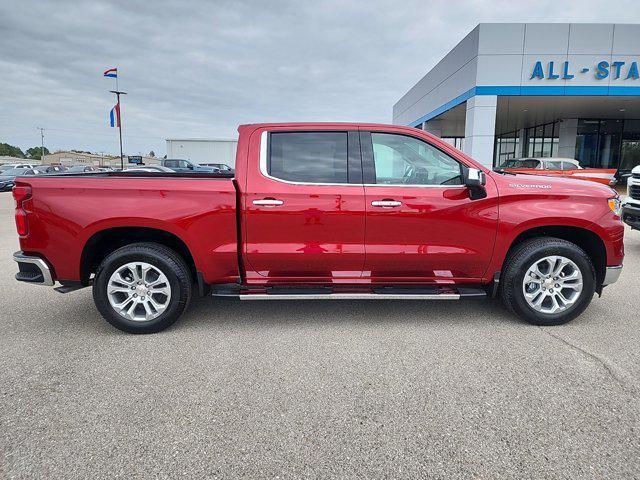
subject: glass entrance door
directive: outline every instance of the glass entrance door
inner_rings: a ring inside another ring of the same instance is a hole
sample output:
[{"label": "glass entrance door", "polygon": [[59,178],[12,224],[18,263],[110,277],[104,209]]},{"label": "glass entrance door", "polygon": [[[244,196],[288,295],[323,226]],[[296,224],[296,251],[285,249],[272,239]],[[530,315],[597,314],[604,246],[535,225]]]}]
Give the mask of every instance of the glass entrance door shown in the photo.
[{"label": "glass entrance door", "polygon": [[579,119],[578,122],[576,142],[576,159],[578,159],[583,167],[592,168],[617,168],[620,162],[621,148],[623,133],[623,121],[614,119],[599,120],[595,119]]}]

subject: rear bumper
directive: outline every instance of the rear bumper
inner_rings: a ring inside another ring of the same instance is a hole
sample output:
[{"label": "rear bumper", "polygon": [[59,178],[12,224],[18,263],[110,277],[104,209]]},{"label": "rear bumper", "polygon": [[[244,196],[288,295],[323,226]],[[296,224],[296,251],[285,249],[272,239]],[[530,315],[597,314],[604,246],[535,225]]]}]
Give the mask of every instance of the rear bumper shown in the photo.
[{"label": "rear bumper", "polygon": [[633,228],[640,230],[640,207],[633,204],[628,203],[623,206],[622,213],[622,220]]},{"label": "rear bumper", "polygon": [[39,257],[26,255],[21,251],[14,253],[13,258],[18,264],[19,272],[15,275],[16,280],[39,285],[50,286],[54,285],[53,275],[51,269],[46,261]]}]

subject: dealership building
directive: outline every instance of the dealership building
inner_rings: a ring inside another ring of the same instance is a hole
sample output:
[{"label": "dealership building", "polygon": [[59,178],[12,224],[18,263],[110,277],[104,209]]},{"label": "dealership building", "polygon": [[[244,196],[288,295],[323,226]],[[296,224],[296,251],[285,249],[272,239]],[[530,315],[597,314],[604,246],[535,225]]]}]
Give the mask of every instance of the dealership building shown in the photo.
[{"label": "dealership building", "polygon": [[640,24],[528,24],[480,24],[472,31],[393,106],[393,120],[395,124],[415,126],[439,136],[489,167],[498,165],[510,158],[533,157],[573,157],[586,167],[628,169],[640,163]]}]

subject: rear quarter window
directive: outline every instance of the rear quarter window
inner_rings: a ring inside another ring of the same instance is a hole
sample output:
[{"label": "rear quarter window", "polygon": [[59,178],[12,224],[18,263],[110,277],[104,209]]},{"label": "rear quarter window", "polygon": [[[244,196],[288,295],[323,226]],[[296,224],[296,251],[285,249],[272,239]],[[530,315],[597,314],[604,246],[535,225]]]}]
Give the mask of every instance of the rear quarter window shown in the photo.
[{"label": "rear quarter window", "polygon": [[562,162],[562,169],[565,170],[577,170],[580,168],[574,164],[570,162]]}]

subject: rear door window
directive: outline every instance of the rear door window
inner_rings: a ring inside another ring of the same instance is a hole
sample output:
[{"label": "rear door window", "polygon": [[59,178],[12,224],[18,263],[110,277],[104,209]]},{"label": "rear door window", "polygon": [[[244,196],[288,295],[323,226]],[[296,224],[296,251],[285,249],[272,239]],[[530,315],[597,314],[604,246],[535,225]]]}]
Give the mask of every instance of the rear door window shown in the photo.
[{"label": "rear door window", "polygon": [[347,132],[272,132],[269,138],[269,153],[267,163],[267,170],[269,175],[275,178],[293,182],[314,183],[348,183],[348,137]]}]

